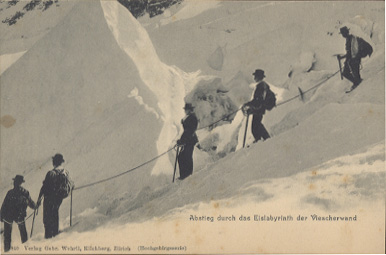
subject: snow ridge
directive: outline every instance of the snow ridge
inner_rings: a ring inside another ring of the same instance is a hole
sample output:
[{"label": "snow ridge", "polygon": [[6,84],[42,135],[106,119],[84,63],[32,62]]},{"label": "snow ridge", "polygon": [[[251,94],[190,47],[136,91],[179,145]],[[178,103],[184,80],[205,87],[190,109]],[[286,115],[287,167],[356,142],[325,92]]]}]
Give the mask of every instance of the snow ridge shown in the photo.
[{"label": "snow ridge", "polygon": [[[134,62],[143,81],[154,93],[158,99],[158,105],[160,112],[160,116],[164,123],[157,144],[157,149],[159,153],[166,151],[178,137],[180,129],[180,119],[183,119],[184,114],[182,109],[184,105],[184,97],[202,77],[199,76],[200,72],[187,73],[174,66],[169,66],[160,61],[152,43],[146,31],[132,15],[129,11],[116,1],[101,1],[102,8],[108,25],[120,47]],[[153,174],[166,173],[170,173],[168,169],[172,164],[167,158],[161,158],[153,169]]]}]

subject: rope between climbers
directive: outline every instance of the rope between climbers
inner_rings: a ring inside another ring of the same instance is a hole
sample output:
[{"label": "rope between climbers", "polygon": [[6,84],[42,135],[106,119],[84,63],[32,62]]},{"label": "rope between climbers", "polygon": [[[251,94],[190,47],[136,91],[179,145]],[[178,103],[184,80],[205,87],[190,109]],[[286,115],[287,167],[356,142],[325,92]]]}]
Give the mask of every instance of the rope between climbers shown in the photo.
[{"label": "rope between climbers", "polygon": [[[16,221],[14,222],[18,224],[18,225],[26,222],[34,213],[33,211],[31,214],[22,221],[20,222],[16,222]],[[3,219],[3,221],[11,225],[12,225],[12,222],[8,222],[7,220]]]},{"label": "rope between climbers", "polygon": [[106,178],[96,182],[80,186],[81,187],[76,187],[72,190],[77,190],[81,189],[98,184],[105,182],[123,175],[133,171],[155,160],[166,154],[172,150],[173,150],[175,146],[173,147],[161,154],[137,166],[126,171],[111,177]]},{"label": "rope between climbers", "polygon": [[[174,149],[178,145],[176,145],[171,148],[163,153],[137,166],[119,174],[110,177],[91,183],[78,187],[77,187],[72,190],[79,190],[88,187],[96,185],[113,179],[133,171],[161,157],[169,152]],[[200,128],[196,130],[199,130],[212,126],[217,123],[229,117],[239,111],[241,108],[229,114],[207,126]],[[316,88],[328,80],[339,72],[340,71],[337,71],[325,80],[321,82],[309,89],[302,93],[304,94]],[[276,105],[278,106],[282,105],[291,101],[300,96],[301,95],[296,96]],[[34,213],[32,213],[22,222],[19,223],[19,224],[24,222],[30,218]],[[72,192],[71,194],[71,213],[72,211]]]},{"label": "rope between climbers", "polygon": [[241,109],[242,108],[238,109],[235,111],[227,115],[226,115],[220,119],[206,126],[198,128],[197,130],[200,130],[213,126],[213,125],[218,123],[219,122],[228,118],[232,115],[241,110]]},{"label": "rope between climbers", "polygon": [[[320,86],[334,76],[341,71],[339,71],[338,69],[338,71],[334,73],[326,79],[320,82],[314,86],[307,90],[303,92],[303,94],[307,93],[312,90]],[[296,95],[298,96],[295,96],[291,98],[277,104],[276,107],[280,106],[281,105],[285,104],[299,97],[300,97],[300,95]]]},{"label": "rope between climbers", "polygon": [[[167,151],[137,166],[126,171],[111,177],[109,177],[105,179],[88,184],[78,187],[74,188],[74,190],[77,190],[96,185],[105,182],[123,175],[133,171],[157,159],[166,154],[175,148],[175,146],[174,146]],[[209,125],[202,127],[196,130],[201,130],[212,126],[215,124],[228,118],[232,115],[236,113],[242,109],[240,108],[233,112],[214,122]],[[331,78],[336,75],[339,71],[339,70],[333,74],[327,78],[327,79],[320,82],[311,88],[302,93],[304,94],[318,87]],[[301,95],[296,96],[276,105],[278,106],[282,105],[291,101],[300,96]]]},{"label": "rope between climbers", "polygon": [[[232,115],[236,113],[242,109],[240,107],[239,109],[231,113],[226,115],[220,119],[206,126],[198,128],[197,130],[201,130],[212,126],[228,118]],[[307,90],[303,92],[303,94],[307,93],[312,90],[320,86],[338,73],[340,72],[339,70],[337,71],[328,77],[324,80],[318,83],[314,86]],[[291,98],[277,104],[276,107],[287,103],[301,96],[299,95],[298,95]]]}]

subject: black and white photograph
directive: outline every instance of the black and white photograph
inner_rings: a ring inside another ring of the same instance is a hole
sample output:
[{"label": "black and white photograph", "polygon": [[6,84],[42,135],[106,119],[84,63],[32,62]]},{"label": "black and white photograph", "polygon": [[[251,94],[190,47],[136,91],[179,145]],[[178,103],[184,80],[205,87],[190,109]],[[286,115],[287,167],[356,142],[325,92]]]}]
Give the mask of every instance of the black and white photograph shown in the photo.
[{"label": "black and white photograph", "polygon": [[385,206],[386,202],[385,125],[385,1],[379,1],[132,0],[0,0],[0,152],[1,254],[246,254],[352,253],[385,254]]}]

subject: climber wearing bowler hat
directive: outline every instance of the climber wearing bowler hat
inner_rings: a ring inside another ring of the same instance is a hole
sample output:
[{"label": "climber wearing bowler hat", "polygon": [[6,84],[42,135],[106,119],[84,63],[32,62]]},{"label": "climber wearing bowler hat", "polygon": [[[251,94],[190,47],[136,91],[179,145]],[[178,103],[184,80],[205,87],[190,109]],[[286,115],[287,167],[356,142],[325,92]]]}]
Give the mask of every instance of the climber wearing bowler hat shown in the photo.
[{"label": "climber wearing bowler hat", "polygon": [[11,246],[12,226],[13,222],[17,222],[21,237],[21,242],[24,243],[28,240],[28,237],[25,224],[26,210],[28,206],[35,210],[36,206],[30,195],[28,191],[21,186],[25,181],[23,175],[16,175],[13,179],[14,188],[8,191],[2,205],[1,210],[1,221],[4,222],[4,252],[8,252],[10,250]]},{"label": "climber wearing bowler hat", "polygon": [[178,156],[178,161],[180,172],[180,180],[184,179],[193,173],[193,153],[194,147],[198,140],[196,133],[197,128],[198,124],[198,120],[194,112],[194,106],[190,103],[186,103],[184,108],[186,116],[181,120],[184,130],[183,134],[182,134],[180,139],[177,141],[177,145],[181,146],[182,148]]},{"label": "climber wearing bowler hat", "polygon": [[363,39],[350,33],[350,29],[345,26],[340,28],[340,33],[346,40],[345,48],[347,53],[344,55],[338,55],[338,60],[345,58],[344,67],[342,73],[344,77],[353,83],[352,87],[348,92],[349,92],[356,88],[362,81],[360,74],[361,58],[368,56],[370,57],[373,51],[372,46],[367,42]]},{"label": "climber wearing bowler hat", "polygon": [[[67,191],[73,189],[74,184],[69,175],[69,173],[65,168],[64,170],[63,164],[65,161],[62,154],[58,153],[52,157],[52,163],[54,167],[52,170],[48,171],[44,180],[39,194],[38,201],[38,207],[40,204],[42,199],[44,198],[43,207],[43,221],[45,229],[45,239],[52,238],[59,234],[59,208],[62,203],[63,199],[67,197],[61,193],[62,189],[68,187]],[[67,183],[68,185],[64,184]]]},{"label": "climber wearing bowler hat", "polygon": [[254,143],[262,139],[265,140],[271,137],[262,123],[263,116],[266,110],[264,106],[264,102],[267,94],[270,89],[268,84],[264,81],[265,75],[264,71],[261,69],[256,69],[253,74],[255,82],[257,83],[254,91],[252,100],[244,104],[242,108],[244,114],[246,115],[253,114],[252,125],[252,133],[254,137]]}]

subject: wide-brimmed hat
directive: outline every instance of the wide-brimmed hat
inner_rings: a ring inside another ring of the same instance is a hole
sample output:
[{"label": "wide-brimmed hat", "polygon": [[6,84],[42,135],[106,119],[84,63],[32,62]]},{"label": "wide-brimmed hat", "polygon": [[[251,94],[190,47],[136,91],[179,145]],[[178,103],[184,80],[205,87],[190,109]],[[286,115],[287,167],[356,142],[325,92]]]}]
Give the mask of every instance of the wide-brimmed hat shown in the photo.
[{"label": "wide-brimmed hat", "polygon": [[260,69],[256,69],[254,73],[253,74],[254,76],[263,77],[264,79],[265,76],[264,71]]},{"label": "wide-brimmed hat", "polygon": [[58,153],[56,154],[52,157],[52,159],[53,161],[58,163],[60,164],[64,162],[65,161],[62,154]]},{"label": "wide-brimmed hat", "polygon": [[183,109],[188,109],[193,110],[194,108],[194,106],[190,103],[186,103]]},{"label": "wide-brimmed hat", "polygon": [[13,179],[15,182],[20,183],[24,183],[25,181],[24,182],[24,177],[21,175],[16,175]]}]

